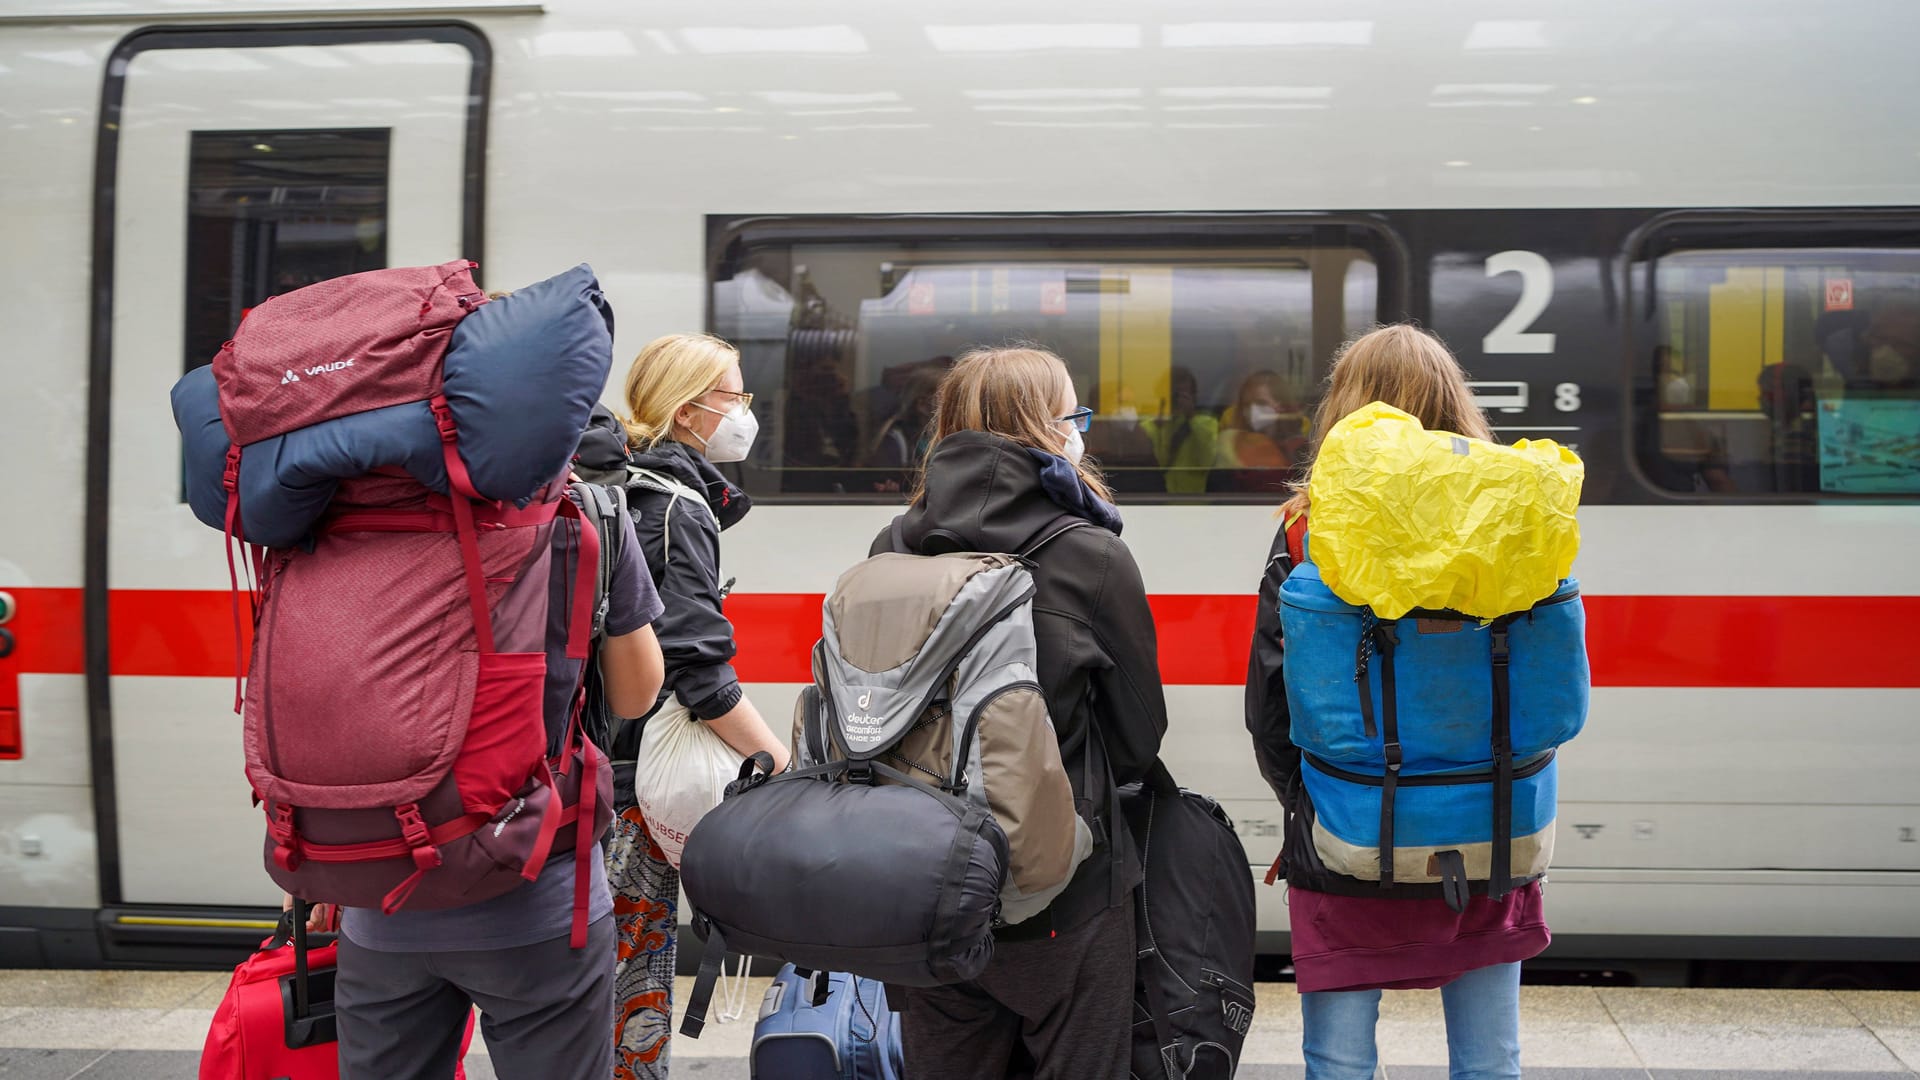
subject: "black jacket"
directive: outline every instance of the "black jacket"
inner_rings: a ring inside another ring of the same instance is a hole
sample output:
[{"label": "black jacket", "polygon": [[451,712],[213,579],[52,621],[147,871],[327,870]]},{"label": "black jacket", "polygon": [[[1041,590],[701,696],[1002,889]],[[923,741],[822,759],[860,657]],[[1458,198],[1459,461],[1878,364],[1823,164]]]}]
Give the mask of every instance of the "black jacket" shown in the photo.
[{"label": "black jacket", "polygon": [[[1140,863],[1131,835],[1114,809],[1113,784],[1140,780],[1157,759],[1167,720],[1157,658],[1155,628],[1138,568],[1121,538],[1103,528],[1088,525],[1061,533],[1031,556],[1036,592],[1033,604],[1039,678],[1083,816],[1094,824],[1096,849],[1048,911],[1007,931],[1006,937],[1027,937],[1071,929],[1125,899],[1140,879]],[[907,511],[901,523],[902,540],[915,551],[966,550],[1019,553],[1056,527],[1064,512],[1040,486],[1038,465],[1024,448],[1008,440],[978,432],[960,432],[941,440],[928,462],[926,498]],[[893,550],[891,528],[874,540],[873,553]]]},{"label": "black jacket", "polygon": [[[744,517],[751,504],[744,491],[727,481],[702,454],[670,439],[630,457],[631,464],[673,478],[704,496],[704,504],[686,496],[678,499],[630,483],[627,489],[628,507],[664,612],[653,624],[664,658],[665,680],[660,700],[675,692],[699,720],[715,719],[734,708],[742,694],[731,662],[736,650],[732,626],[722,612],[724,583],[721,579],[719,533]],[[637,748],[638,724],[628,725]]]}]

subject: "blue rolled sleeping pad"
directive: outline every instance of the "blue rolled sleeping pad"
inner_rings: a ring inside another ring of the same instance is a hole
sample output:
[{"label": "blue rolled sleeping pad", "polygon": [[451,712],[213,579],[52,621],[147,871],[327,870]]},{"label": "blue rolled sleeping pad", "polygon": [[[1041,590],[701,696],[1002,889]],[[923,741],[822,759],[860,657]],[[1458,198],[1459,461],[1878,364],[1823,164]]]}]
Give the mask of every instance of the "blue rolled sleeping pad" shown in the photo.
[{"label": "blue rolled sleeping pad", "polygon": [[[565,468],[611,369],[613,315],[590,266],[584,264],[480,307],[456,324],[444,362],[444,390],[459,433],[459,449],[477,491],[485,497],[524,505]],[[239,479],[240,537],[268,548],[303,544],[335,493],[338,481],[390,467],[403,469],[426,487],[444,495],[448,488],[439,435],[427,403],[414,402],[338,417],[243,447]],[[189,371],[172,389],[173,411],[183,438],[187,499],[196,517],[211,527],[224,530],[227,499],[223,483],[229,441],[220,417],[217,388],[210,364]]]}]

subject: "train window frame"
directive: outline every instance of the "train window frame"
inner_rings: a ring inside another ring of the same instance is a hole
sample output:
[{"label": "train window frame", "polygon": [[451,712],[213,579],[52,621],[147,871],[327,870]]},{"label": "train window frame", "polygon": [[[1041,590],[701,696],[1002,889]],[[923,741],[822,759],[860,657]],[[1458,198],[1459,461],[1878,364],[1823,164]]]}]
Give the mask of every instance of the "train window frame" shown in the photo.
[{"label": "train window frame", "polygon": [[1920,255],[1920,207],[1786,208],[1775,210],[1673,210],[1652,217],[1630,233],[1621,248],[1622,305],[1621,382],[1623,456],[1629,473],[1644,492],[1662,501],[1695,504],[1736,505],[1909,505],[1920,503],[1920,493],[1890,493],[1807,491],[1785,492],[1676,490],[1652,477],[1642,443],[1646,425],[1660,425],[1653,387],[1640,385],[1650,374],[1644,360],[1660,342],[1655,276],[1662,258],[1677,252],[1745,251],[1763,249],[1837,250],[1858,247],[1908,248]]},{"label": "train window frame", "polygon": [[[714,284],[729,279],[752,251],[766,247],[817,244],[1005,243],[1030,248],[1088,240],[1100,248],[1204,246],[1221,250],[1329,246],[1359,247],[1371,257],[1375,268],[1374,321],[1384,322],[1407,317],[1411,312],[1413,262],[1406,243],[1384,215],[1344,212],[1254,211],[1230,212],[1053,213],[1049,212],[868,214],[710,214],[706,216],[707,242],[703,315],[707,330],[718,331]],[[1275,501],[1272,492],[1128,492],[1126,503],[1166,505],[1266,505]],[[757,501],[793,505],[891,505],[901,497],[893,493],[755,492]],[[1313,357],[1316,368],[1322,370],[1331,357]],[[1342,230],[1340,244],[1330,242],[1334,229]],[[1315,230],[1325,230],[1328,240],[1323,243]],[[739,466],[726,466],[738,479]]]},{"label": "train window frame", "polygon": [[102,67],[101,95],[95,135],[92,191],[88,326],[85,500],[82,559],[82,638],[98,890],[102,907],[123,903],[113,738],[109,612],[110,476],[116,252],[115,213],[120,180],[118,162],[127,79],[134,57],[153,50],[326,46],[424,42],[464,47],[470,59],[462,157],[461,241],[468,258],[484,263],[485,171],[493,65],[492,45],[484,32],[472,23],[456,19],[426,19],[303,21],[143,26],[118,39]]}]

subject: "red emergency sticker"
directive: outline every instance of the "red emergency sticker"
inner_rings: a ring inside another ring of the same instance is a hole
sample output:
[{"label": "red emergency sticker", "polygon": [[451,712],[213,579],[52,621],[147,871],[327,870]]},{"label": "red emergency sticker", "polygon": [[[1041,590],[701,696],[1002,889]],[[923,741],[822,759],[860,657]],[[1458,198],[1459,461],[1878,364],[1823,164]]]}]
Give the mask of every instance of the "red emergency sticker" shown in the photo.
[{"label": "red emergency sticker", "polygon": [[1830,278],[1825,281],[1825,310],[1829,312],[1854,310],[1853,281],[1849,278]]}]

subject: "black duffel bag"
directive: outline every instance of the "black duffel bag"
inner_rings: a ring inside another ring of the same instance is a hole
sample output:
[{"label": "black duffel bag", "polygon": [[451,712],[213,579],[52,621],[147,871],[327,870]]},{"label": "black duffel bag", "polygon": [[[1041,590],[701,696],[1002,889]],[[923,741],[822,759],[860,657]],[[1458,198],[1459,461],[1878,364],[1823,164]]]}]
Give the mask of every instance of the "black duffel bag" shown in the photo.
[{"label": "black duffel bag", "polygon": [[993,953],[993,931],[1008,858],[1008,838],[985,809],[909,778],[877,762],[869,767],[891,783],[831,782],[850,770],[844,760],[769,777],[770,757],[763,752],[748,760],[722,803],[702,817],[685,841],[680,879],[695,910],[692,925],[707,947],[681,1032],[697,1038],[723,955],[729,950],[795,964],[797,968],[843,972],[901,987],[929,987],[967,981],[984,971]]},{"label": "black duffel bag", "polygon": [[1144,783],[1127,785],[1118,791],[1122,812],[1137,842],[1146,871],[1136,895],[1136,977],[1131,1075],[1136,1080],[1230,1080],[1252,1021],[1256,918],[1254,887],[1248,860],[1230,818],[1211,797],[1179,788],[1162,763],[1157,763]]}]

